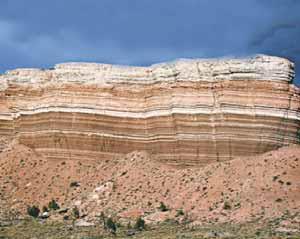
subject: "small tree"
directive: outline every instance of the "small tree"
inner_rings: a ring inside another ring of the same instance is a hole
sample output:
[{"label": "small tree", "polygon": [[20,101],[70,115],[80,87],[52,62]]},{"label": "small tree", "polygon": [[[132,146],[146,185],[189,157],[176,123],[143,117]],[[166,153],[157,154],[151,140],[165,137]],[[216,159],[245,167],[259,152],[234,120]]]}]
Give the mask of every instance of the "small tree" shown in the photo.
[{"label": "small tree", "polygon": [[145,221],[140,217],[138,217],[135,223],[134,227],[136,230],[140,230],[141,231],[145,229]]},{"label": "small tree", "polygon": [[31,217],[37,218],[39,216],[40,210],[37,206],[33,205],[34,206],[29,206],[27,207],[27,211],[28,215],[33,216]]},{"label": "small tree", "polygon": [[60,208],[57,202],[53,199],[49,202],[48,207],[50,210],[58,210]]},{"label": "small tree", "polygon": [[109,217],[106,222],[107,230],[108,228],[110,232],[115,235],[116,233],[117,227],[115,223],[112,218]]},{"label": "small tree", "polygon": [[163,212],[164,212],[169,210],[166,205],[162,202],[160,202],[159,210]]}]

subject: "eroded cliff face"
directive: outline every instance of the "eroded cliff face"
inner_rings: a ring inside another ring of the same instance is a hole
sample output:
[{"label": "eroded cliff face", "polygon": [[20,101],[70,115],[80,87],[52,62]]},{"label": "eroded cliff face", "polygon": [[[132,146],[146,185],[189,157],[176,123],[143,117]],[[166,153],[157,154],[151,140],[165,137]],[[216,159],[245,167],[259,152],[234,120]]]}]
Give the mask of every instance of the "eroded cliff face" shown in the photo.
[{"label": "eroded cliff face", "polygon": [[228,160],[236,156],[249,156],[265,152],[285,145],[298,143],[297,134],[299,128],[300,90],[291,83],[294,77],[294,65],[286,59],[262,55],[247,59],[221,60],[180,60],[175,62],[144,67],[128,67],[89,63],[69,63],[56,65],[53,69],[44,70],[34,69],[17,69],[0,76],[0,134],[4,139],[18,138],[19,142],[34,149],[50,159],[109,159],[134,151],[147,151],[154,159],[171,164],[184,166],[193,165],[204,165],[211,162]]}]

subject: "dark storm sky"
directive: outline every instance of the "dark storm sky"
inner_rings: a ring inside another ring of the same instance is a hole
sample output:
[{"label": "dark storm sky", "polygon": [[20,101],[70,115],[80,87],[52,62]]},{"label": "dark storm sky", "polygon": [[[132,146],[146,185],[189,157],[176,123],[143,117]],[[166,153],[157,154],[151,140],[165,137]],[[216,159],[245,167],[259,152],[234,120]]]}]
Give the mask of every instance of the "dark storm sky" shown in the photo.
[{"label": "dark storm sky", "polygon": [[[173,60],[177,58],[241,57],[261,53],[286,57],[295,62],[300,67],[300,0],[132,0],[0,0],[0,72],[17,67],[50,67],[57,63],[69,61],[87,61],[135,65],[147,65],[157,62]],[[300,75],[296,81],[300,84]]]}]

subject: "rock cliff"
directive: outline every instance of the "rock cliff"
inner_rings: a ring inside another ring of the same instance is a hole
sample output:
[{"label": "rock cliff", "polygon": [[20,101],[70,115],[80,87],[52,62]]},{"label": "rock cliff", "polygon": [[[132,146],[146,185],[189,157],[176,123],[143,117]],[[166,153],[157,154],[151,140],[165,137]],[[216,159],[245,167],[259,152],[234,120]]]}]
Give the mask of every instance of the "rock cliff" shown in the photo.
[{"label": "rock cliff", "polygon": [[195,165],[200,166],[215,161],[225,161],[237,156],[250,156],[291,144],[298,143],[300,112],[300,90],[292,84],[294,76],[294,64],[285,59],[262,55],[246,59],[184,60],[145,67],[129,67],[90,63],[68,63],[56,65],[53,69],[16,69],[0,76],[0,136],[6,140],[18,138],[19,142],[34,149],[50,160],[66,159],[109,159],[135,151],[146,151],[156,160],[174,165],[187,166]]}]

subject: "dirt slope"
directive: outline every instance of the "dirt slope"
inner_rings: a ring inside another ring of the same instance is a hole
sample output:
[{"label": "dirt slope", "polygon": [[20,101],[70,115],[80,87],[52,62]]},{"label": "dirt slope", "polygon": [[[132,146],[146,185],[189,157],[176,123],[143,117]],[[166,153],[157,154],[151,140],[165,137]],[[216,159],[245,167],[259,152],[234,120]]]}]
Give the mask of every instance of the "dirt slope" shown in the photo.
[{"label": "dirt slope", "polygon": [[[0,155],[0,202],[2,210],[18,211],[24,213],[27,205],[37,205],[41,207],[48,204],[51,199],[55,199],[63,207],[72,207],[77,205],[82,214],[86,214],[88,218],[92,219],[102,211],[123,218],[134,218],[141,214],[149,221],[157,222],[167,218],[188,219],[199,223],[232,221],[241,222],[262,218],[266,219],[275,218],[287,213],[294,214],[300,211],[300,146],[290,146],[255,157],[237,158],[229,162],[214,163],[202,168],[179,169],[156,162],[145,152],[133,152],[122,158],[116,158],[110,161],[99,160],[87,161],[72,160],[66,161],[48,161],[31,149],[19,144],[15,141],[8,146]],[[170,209],[164,213],[158,209],[161,201]],[[183,215],[178,214],[178,209],[182,209]]]}]

